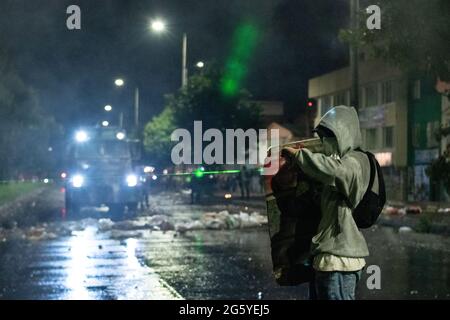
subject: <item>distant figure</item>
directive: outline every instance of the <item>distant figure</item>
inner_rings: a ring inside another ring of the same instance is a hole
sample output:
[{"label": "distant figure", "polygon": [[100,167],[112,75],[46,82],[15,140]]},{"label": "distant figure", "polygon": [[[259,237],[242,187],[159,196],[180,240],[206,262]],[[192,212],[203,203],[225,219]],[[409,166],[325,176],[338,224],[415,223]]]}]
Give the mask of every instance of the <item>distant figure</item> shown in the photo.
[{"label": "distant figure", "polygon": [[244,165],[241,170],[238,177],[239,185],[241,192],[241,199],[245,199],[243,198],[249,199],[250,197],[250,173],[246,166],[247,165]]},{"label": "distant figure", "polygon": [[194,175],[194,176],[191,177],[191,180],[189,184],[191,191],[191,204],[199,203],[201,198],[201,187],[202,179]]}]

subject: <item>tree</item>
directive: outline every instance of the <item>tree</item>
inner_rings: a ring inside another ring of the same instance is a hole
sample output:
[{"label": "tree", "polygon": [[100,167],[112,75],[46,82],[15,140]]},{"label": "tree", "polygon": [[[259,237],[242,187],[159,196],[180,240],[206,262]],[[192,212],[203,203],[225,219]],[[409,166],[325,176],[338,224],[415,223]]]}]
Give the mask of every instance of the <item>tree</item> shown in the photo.
[{"label": "tree", "polygon": [[39,105],[36,92],[23,82],[23,81],[16,71],[5,50],[0,50],[0,159],[0,180],[15,178],[20,174],[38,175],[40,173],[44,173],[48,174],[52,167],[54,159],[49,152],[49,142],[51,132],[58,129],[53,120],[53,119],[44,113]]},{"label": "tree", "polygon": [[444,81],[450,81],[450,0],[379,0],[369,3],[378,5],[381,9],[381,29],[368,30],[366,23],[368,16],[364,11],[361,15],[359,31],[341,30],[341,38],[350,43],[368,48],[373,55],[397,66],[408,72],[429,74]]},{"label": "tree", "polygon": [[150,157],[151,161],[155,163],[160,163],[164,164],[170,162],[170,152],[168,152],[172,145],[170,138],[171,134],[176,127],[174,122],[173,111],[169,108],[165,108],[162,113],[154,117],[151,121],[146,124],[144,131],[144,138],[143,143],[146,151]]},{"label": "tree", "polygon": [[171,147],[176,143],[170,142],[170,135],[175,128],[185,128],[192,133],[194,121],[201,120],[204,131],[210,128],[216,128],[224,132],[228,128],[241,128],[245,130],[249,128],[258,128],[260,124],[260,108],[258,104],[250,100],[252,96],[244,88],[232,96],[223,91],[222,81],[223,77],[223,72],[213,66],[189,78],[188,85],[184,88],[179,89],[176,93],[166,96],[166,104],[163,112],[154,118],[146,125],[144,133],[144,145],[147,152],[152,159],[165,160],[166,164],[170,158]]}]

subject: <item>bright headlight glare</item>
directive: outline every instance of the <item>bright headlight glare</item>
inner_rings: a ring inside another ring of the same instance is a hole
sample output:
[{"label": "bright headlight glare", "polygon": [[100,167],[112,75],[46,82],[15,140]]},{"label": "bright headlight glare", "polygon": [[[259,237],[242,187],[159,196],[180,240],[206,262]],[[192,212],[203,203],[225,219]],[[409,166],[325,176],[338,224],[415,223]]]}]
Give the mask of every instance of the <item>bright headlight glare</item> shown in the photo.
[{"label": "bright headlight glare", "polygon": [[88,135],[86,131],[81,130],[77,132],[76,131],[75,137],[76,141],[82,143],[80,142],[84,142],[88,140],[89,139]]},{"label": "bright headlight glare", "polygon": [[77,188],[81,188],[83,186],[84,182],[84,177],[80,175],[74,175],[72,179],[72,183],[73,187]]},{"label": "bright headlight glare", "polygon": [[125,137],[125,133],[123,132],[117,132],[116,137],[118,140],[123,140]]},{"label": "bright headlight glare", "polygon": [[138,181],[138,179],[136,175],[128,175],[126,179],[128,187],[135,187],[137,185]]}]

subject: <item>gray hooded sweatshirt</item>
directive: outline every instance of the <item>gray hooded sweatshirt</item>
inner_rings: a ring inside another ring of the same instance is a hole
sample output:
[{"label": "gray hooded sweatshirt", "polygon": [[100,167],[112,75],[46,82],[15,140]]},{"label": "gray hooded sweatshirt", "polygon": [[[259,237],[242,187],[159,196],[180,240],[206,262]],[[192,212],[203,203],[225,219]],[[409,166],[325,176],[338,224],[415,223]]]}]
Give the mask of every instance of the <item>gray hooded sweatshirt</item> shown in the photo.
[{"label": "gray hooded sweatshirt", "polygon": [[361,146],[361,136],[358,116],[356,111],[353,107],[337,106],[326,113],[320,121],[319,125],[328,128],[335,134],[336,138],[323,138],[324,153],[313,153],[306,149],[300,150],[296,155],[297,163],[303,171],[313,179],[323,184],[324,188],[321,197],[321,211],[322,215],[316,235],[312,238],[311,253],[315,255],[325,253],[343,257],[361,258],[369,255],[366,241],[356,225],[352,216],[352,212],[364,195],[368,186],[370,175],[370,162],[364,153],[354,150]]}]

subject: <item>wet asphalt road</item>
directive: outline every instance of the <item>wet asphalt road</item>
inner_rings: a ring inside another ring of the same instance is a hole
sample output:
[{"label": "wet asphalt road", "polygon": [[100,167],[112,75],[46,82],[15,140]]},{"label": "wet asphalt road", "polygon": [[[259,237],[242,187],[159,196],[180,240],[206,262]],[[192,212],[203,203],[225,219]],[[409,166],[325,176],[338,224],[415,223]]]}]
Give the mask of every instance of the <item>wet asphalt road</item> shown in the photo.
[{"label": "wet asphalt road", "polygon": [[172,299],[182,298],[156,274],[137,259],[138,244],[136,239],[132,238],[121,240],[114,240],[98,235],[94,226],[89,226],[81,231],[74,231],[72,236],[60,239],[35,242],[23,241],[16,241],[4,243],[1,247],[2,257],[0,271],[2,275],[0,282],[1,290],[0,297],[4,299]]},{"label": "wet asphalt road", "polygon": [[[198,230],[180,234],[174,231],[157,231],[145,228],[120,230],[102,230],[97,218],[78,221],[56,221],[57,229],[66,231],[44,240],[32,240],[26,237],[9,238],[0,243],[0,299],[235,299],[307,299],[308,291],[306,285],[287,288],[279,287],[272,278],[268,234],[265,227],[234,230]],[[399,234],[396,230],[386,227],[376,227],[365,232],[372,252],[367,264],[378,264],[382,273],[381,290],[368,290],[365,284],[368,275],[364,275],[359,285],[358,297],[362,299],[417,299],[450,298],[449,253],[449,239],[442,236],[411,233]],[[174,195],[159,195],[153,199],[153,210],[169,215],[173,220],[190,220],[207,211],[217,211],[223,209],[222,205],[196,206],[186,205],[183,199],[174,200]],[[238,210],[238,206],[227,208],[231,211]]]}]

